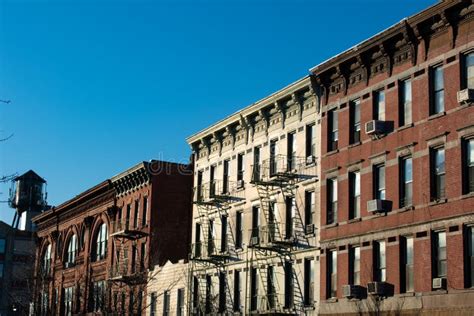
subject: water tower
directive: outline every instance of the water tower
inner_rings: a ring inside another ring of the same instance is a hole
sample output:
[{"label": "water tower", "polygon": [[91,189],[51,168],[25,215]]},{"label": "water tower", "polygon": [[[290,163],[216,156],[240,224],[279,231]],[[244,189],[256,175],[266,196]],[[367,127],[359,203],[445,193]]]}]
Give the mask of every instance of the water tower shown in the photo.
[{"label": "water tower", "polygon": [[11,207],[16,210],[12,225],[12,227],[18,229],[26,231],[35,231],[36,228],[32,222],[31,219],[46,209],[47,205],[46,199],[47,195],[46,190],[46,181],[30,169],[29,171],[24,174],[13,179],[9,202]]}]

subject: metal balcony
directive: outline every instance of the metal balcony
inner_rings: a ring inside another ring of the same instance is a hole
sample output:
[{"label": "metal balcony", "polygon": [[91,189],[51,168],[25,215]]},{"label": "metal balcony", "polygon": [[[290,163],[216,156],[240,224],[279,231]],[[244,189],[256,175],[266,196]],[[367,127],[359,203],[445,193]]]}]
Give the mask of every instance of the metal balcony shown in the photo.
[{"label": "metal balcony", "polygon": [[261,164],[253,165],[252,168],[252,184],[278,186],[293,181],[301,181],[312,178],[317,177],[316,160],[309,164],[307,158],[294,156],[277,155],[265,160]]},{"label": "metal balcony", "polygon": [[231,203],[239,201],[244,199],[244,195],[243,186],[241,181],[217,180],[213,180],[213,181],[203,184],[196,186],[193,191],[193,202],[196,204],[204,204],[211,205],[225,203]]},{"label": "metal balcony", "polygon": [[249,247],[254,248],[259,248],[273,250],[277,251],[286,249],[291,247],[295,245],[297,241],[296,235],[293,227],[287,226],[281,223],[274,223],[264,226],[259,226],[259,227],[250,229],[250,238]]},{"label": "metal balcony", "polygon": [[142,230],[142,227],[137,226],[139,225],[134,225],[130,220],[126,219],[125,220],[113,221],[112,224],[112,231],[110,235],[111,237],[131,239],[138,239],[143,237],[147,235],[147,233]]},{"label": "metal balcony", "polygon": [[109,281],[114,282],[124,283],[131,284],[139,284],[146,281],[147,276],[146,269],[138,262],[134,263],[133,265],[129,265],[129,260],[123,261],[113,265],[109,271]]},{"label": "metal balcony", "polygon": [[225,247],[222,247],[223,245],[221,240],[213,239],[215,240],[210,240],[206,242],[199,242],[192,244],[191,259],[197,261],[213,262],[217,262],[224,261],[231,258],[232,256],[229,248],[229,244],[227,242]]}]

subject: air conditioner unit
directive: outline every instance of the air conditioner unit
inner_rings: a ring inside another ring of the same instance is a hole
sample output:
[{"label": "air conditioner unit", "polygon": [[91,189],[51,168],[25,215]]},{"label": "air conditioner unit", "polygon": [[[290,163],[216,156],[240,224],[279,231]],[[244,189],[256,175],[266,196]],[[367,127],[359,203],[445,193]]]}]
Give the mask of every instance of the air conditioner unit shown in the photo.
[{"label": "air conditioner unit", "polygon": [[432,288],[436,290],[442,289],[446,289],[446,278],[442,277],[440,278],[433,278],[432,283]]},{"label": "air conditioner unit", "polygon": [[255,236],[253,237],[251,237],[250,242],[250,246],[255,246],[259,244],[259,237]]},{"label": "air conditioner unit", "polygon": [[365,125],[365,130],[367,135],[380,134],[382,134],[386,132],[385,125],[385,121],[375,120],[370,120],[372,121],[368,121]]},{"label": "air conditioner unit", "polygon": [[237,188],[240,189],[244,187],[244,182],[245,184],[244,180],[238,180],[237,183]]},{"label": "air conditioner unit", "polygon": [[387,297],[393,295],[393,285],[390,284],[386,282],[369,282],[367,285],[367,293],[375,296]]},{"label": "air conditioner unit", "polygon": [[305,225],[305,234],[307,235],[311,235],[315,233],[315,225],[313,224],[307,224],[309,225]]},{"label": "air conditioner unit", "polygon": [[385,213],[391,211],[392,203],[392,201],[379,199],[375,199],[373,200],[369,200],[367,203],[367,210],[368,212],[377,213]]},{"label": "air conditioner unit", "polygon": [[364,296],[364,290],[365,290],[362,286],[356,285],[343,285],[342,292],[343,290],[343,296],[350,299],[351,298],[363,298]]},{"label": "air conditioner unit", "polygon": [[457,92],[457,102],[461,104],[470,102],[474,101],[474,89],[465,89]]},{"label": "air conditioner unit", "polygon": [[316,157],[311,155],[311,156],[306,157],[306,164],[308,165],[315,164],[316,162]]}]

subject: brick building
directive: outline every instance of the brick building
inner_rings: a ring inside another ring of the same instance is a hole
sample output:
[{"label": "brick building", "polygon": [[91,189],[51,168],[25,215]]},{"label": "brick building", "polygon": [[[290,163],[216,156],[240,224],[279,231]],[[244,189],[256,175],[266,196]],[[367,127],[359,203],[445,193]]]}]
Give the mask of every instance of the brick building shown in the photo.
[{"label": "brick building", "polygon": [[[141,162],[126,171],[93,187],[70,200],[34,218],[38,228],[39,243],[37,249],[35,307],[35,313],[39,315],[65,315],[95,313],[113,313],[127,315],[141,315],[147,308],[146,290],[150,273],[156,266],[164,265],[167,261],[176,262],[187,257],[190,236],[191,214],[190,199],[192,183],[192,175],[189,166],[159,161]],[[177,244],[175,240],[183,240]]]},{"label": "brick building", "polygon": [[319,226],[319,216],[316,196],[319,195],[318,162],[320,144],[319,102],[310,77],[306,76],[269,96],[247,107],[188,138],[188,142],[193,147],[195,177],[193,223],[193,240],[188,287],[190,312],[194,315],[214,314],[294,314],[298,313],[317,314],[318,280],[318,242],[315,227]]},{"label": "brick building", "polygon": [[321,253],[320,314],[360,313],[380,309],[394,312],[418,310],[428,315],[440,314],[472,315],[474,311],[474,238],[474,109],[471,105],[474,98],[474,6],[471,1],[444,1],[400,22],[354,47],[314,67],[311,71],[320,88],[322,113],[321,138],[321,226],[320,233]]}]

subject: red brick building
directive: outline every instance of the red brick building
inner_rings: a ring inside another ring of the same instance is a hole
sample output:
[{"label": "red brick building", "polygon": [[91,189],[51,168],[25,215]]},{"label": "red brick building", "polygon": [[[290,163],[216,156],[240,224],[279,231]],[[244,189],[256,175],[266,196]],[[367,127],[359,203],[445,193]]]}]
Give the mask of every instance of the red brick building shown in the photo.
[{"label": "red brick building", "polygon": [[[156,265],[164,265],[167,261],[176,262],[187,257],[191,228],[191,200],[192,174],[189,166],[159,161],[141,163],[118,175],[101,183],[70,200],[37,216],[34,220],[38,227],[38,239],[36,273],[35,313],[39,315],[61,315],[110,313],[128,315],[141,315],[146,308],[146,288],[151,274],[150,270]],[[175,240],[184,240],[181,244]]]},{"label": "red brick building", "polygon": [[469,315],[474,314],[474,133],[474,6],[471,1],[443,1],[389,28],[356,46],[310,69],[321,88],[322,123],[321,192],[321,314],[356,313],[380,309],[393,312],[418,310],[429,315],[451,313]]}]

